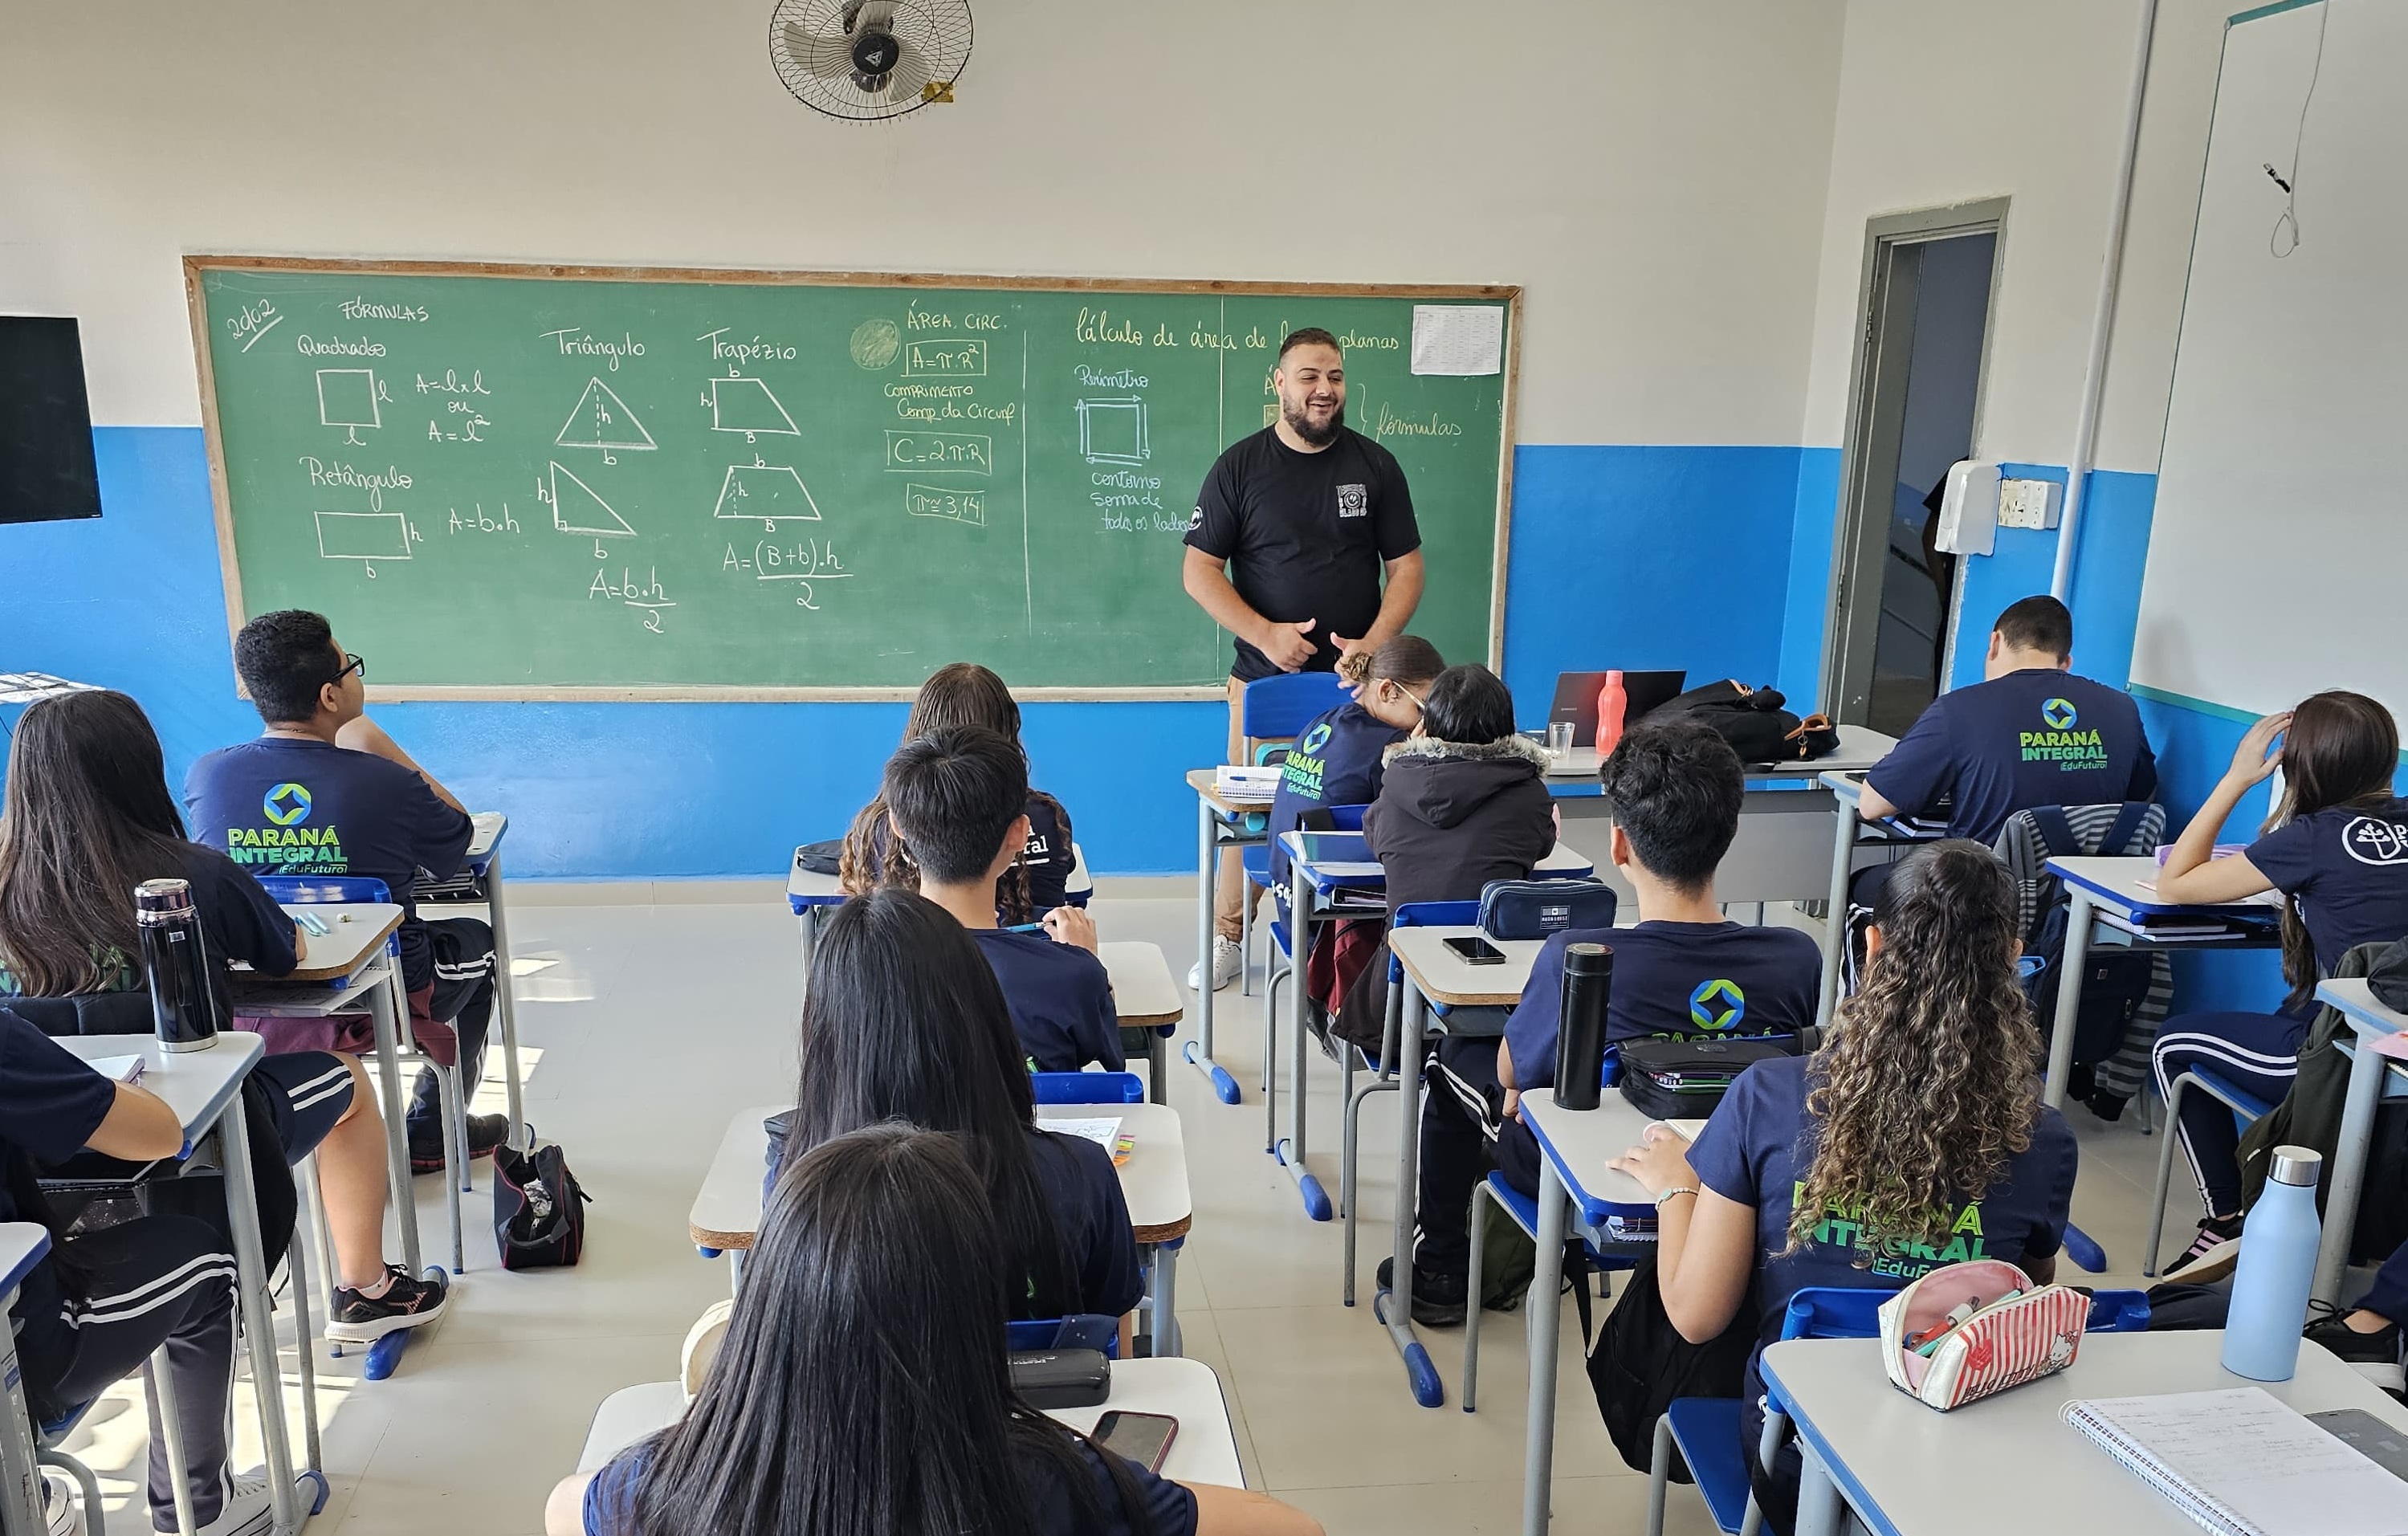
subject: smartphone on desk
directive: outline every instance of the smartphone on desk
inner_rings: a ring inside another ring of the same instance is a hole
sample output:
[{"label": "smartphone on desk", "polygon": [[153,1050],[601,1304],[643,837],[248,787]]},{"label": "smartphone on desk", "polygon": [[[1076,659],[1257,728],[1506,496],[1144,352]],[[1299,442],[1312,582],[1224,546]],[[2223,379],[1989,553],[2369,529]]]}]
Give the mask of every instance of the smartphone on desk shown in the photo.
[{"label": "smartphone on desk", "polygon": [[1110,1410],[1099,1417],[1092,1438],[1103,1446],[1154,1473],[1160,1473],[1178,1428],[1178,1420],[1170,1415]]},{"label": "smartphone on desk", "polygon": [[1481,936],[1449,936],[1443,941],[1446,948],[1466,964],[1479,966],[1502,964],[1506,957],[1503,952]]}]

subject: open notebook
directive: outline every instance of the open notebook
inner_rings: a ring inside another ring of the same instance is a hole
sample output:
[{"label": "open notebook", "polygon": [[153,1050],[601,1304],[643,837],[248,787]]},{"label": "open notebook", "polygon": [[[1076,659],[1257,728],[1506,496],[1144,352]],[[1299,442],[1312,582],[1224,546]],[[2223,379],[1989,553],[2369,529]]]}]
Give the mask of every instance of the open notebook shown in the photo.
[{"label": "open notebook", "polygon": [[2067,1402],[2065,1419],[2207,1529],[2224,1536],[2408,1536],[2408,1484],[2259,1387]]}]

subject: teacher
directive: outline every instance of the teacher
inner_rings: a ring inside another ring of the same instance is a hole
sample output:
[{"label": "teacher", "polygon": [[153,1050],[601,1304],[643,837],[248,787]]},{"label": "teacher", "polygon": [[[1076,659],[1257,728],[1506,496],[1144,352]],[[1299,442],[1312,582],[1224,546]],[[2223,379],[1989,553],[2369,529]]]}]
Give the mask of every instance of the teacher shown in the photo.
[{"label": "teacher", "polygon": [[[1346,658],[1368,653],[1403,630],[1416,608],[1426,582],[1419,534],[1406,480],[1392,453],[1344,425],[1345,385],[1342,352],[1327,330],[1303,327],[1285,336],[1271,378],[1280,408],[1276,423],[1226,448],[1204,480],[1185,537],[1183,589],[1236,642],[1228,686],[1230,763],[1243,763],[1242,693],[1247,682],[1282,672],[1341,669]],[[1217,877],[1211,985],[1217,992],[1238,977],[1244,877],[1235,849],[1224,853]],[[1189,985],[1200,986],[1200,961]]]}]

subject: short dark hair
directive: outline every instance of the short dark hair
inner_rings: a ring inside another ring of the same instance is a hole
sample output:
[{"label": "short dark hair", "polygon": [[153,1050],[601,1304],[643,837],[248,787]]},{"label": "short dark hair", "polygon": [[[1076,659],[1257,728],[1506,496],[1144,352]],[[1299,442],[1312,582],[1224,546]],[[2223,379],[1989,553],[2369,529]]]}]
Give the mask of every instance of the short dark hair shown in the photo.
[{"label": "short dark hair", "polygon": [[1993,627],[2009,648],[2042,651],[2062,660],[2071,656],[2073,623],[2066,606],[2053,596],[2040,595],[2018,600],[2001,612]]},{"label": "short dark hair", "polygon": [[1627,836],[1636,860],[1653,874],[1688,895],[1705,889],[1736,835],[1744,794],[1744,771],[1736,752],[1719,732],[1693,718],[1635,723],[1601,766],[1600,782],[1617,825]]},{"label": "short dark hair", "polygon": [[324,616],[306,610],[282,610],[261,615],[245,624],[235,642],[235,661],[239,679],[265,722],[271,725],[308,722],[318,714],[320,689],[337,679],[345,663],[335,654],[331,626]]},{"label": "short dark hair", "polygon": [[1343,350],[1335,336],[1326,329],[1318,327],[1302,327],[1288,333],[1282,342],[1276,361],[1283,364],[1288,351],[1302,345],[1321,345],[1340,352],[1342,358]]},{"label": "short dark hair", "polygon": [[952,726],[907,740],[890,758],[884,773],[882,797],[924,878],[948,885],[984,879],[996,859],[1013,820],[1025,811],[1028,791],[1025,759],[1016,743],[983,726]]},{"label": "short dark hair", "polygon": [[1463,665],[1444,669],[1432,683],[1423,706],[1424,733],[1433,739],[1468,743],[1486,743],[1514,735],[1513,702],[1508,687],[1483,665]]}]

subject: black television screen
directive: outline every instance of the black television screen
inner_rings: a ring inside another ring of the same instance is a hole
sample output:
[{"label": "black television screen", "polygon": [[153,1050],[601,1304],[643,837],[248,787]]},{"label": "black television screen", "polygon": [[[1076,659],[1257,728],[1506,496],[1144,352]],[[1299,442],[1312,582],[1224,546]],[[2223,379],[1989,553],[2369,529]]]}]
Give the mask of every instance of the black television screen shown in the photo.
[{"label": "black television screen", "polygon": [[0,523],[98,518],[102,513],[78,322],[71,318],[0,316]]}]

